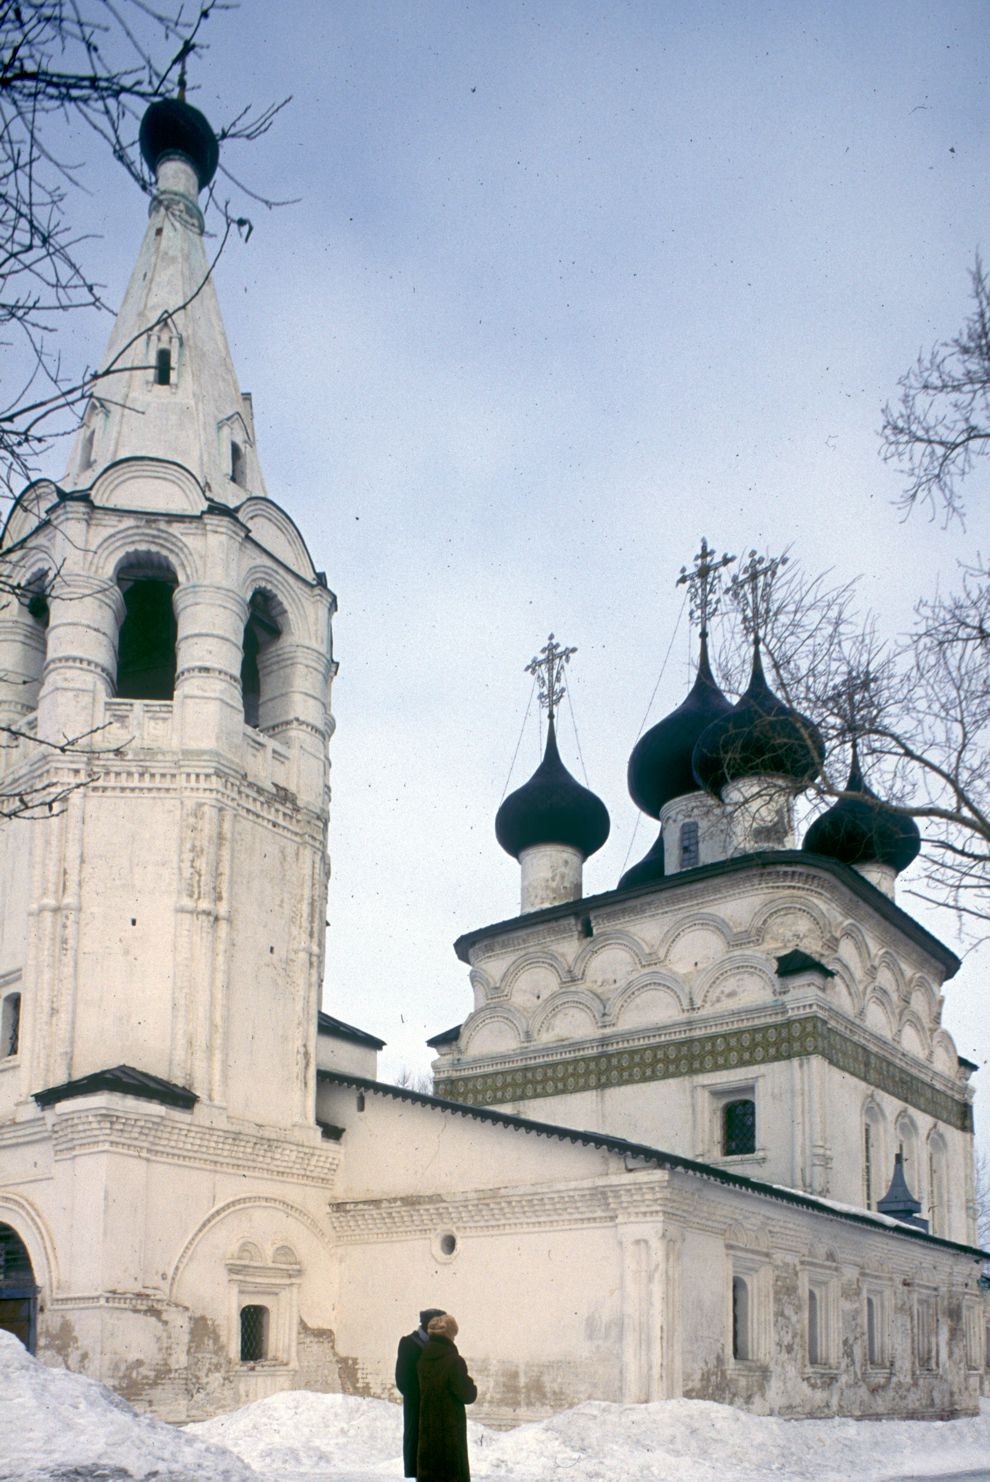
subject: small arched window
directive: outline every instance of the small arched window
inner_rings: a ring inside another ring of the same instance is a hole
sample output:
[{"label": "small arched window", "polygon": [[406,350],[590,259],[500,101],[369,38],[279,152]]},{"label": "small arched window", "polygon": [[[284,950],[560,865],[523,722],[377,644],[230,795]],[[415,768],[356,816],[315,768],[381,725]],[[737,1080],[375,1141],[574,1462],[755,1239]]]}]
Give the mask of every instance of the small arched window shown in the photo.
[{"label": "small arched window", "polygon": [[743,1276],[734,1275],[732,1281],[732,1355],[734,1359],[744,1361],[751,1359],[750,1306],[750,1296],[748,1283]]},{"label": "small arched window", "polygon": [[929,1202],[930,1232],[935,1235],[944,1236],[948,1234],[948,1186],[945,1143],[939,1133],[934,1133],[929,1140]]},{"label": "small arched window", "polygon": [[12,1057],[18,1054],[19,1048],[21,1005],[21,996],[18,991],[6,995],[3,1000],[0,1016],[0,1057],[5,1058]]},{"label": "small arched window", "polygon": [[874,1296],[868,1295],[866,1301],[867,1323],[867,1361],[870,1366],[877,1366],[881,1363],[877,1301]]},{"label": "small arched window", "polygon": [[725,1104],[722,1115],[722,1152],[724,1156],[729,1156],[754,1153],[756,1148],[755,1123],[755,1101],[747,1098],[731,1101]]},{"label": "small arched window", "polygon": [[240,1362],[247,1363],[262,1361],[268,1356],[269,1322],[269,1309],[263,1305],[249,1304],[240,1309]]},{"label": "small arched window", "polygon": [[243,444],[232,439],[230,444],[231,456],[231,463],[230,476],[233,482],[242,487],[246,487],[246,462]]},{"label": "small arched window", "polygon": [[822,1360],[819,1293],[812,1287],[808,1293],[808,1362],[813,1365],[820,1364]]},{"label": "small arched window", "polygon": [[166,345],[160,345],[156,351],[155,374],[155,384],[166,386],[171,383],[172,364],[171,347]]},{"label": "small arched window", "polygon": [[884,1121],[881,1111],[874,1102],[869,1101],[864,1112],[863,1139],[863,1199],[865,1209],[875,1209],[877,1200],[883,1197],[889,1182],[884,1143]]},{"label": "small arched window", "polygon": [[120,571],[118,578],[125,605],[125,615],[118,634],[117,698],[156,700],[172,700],[175,686],[177,628],[172,599],[176,584],[175,574],[166,563],[154,560],[147,563],[139,562]]}]

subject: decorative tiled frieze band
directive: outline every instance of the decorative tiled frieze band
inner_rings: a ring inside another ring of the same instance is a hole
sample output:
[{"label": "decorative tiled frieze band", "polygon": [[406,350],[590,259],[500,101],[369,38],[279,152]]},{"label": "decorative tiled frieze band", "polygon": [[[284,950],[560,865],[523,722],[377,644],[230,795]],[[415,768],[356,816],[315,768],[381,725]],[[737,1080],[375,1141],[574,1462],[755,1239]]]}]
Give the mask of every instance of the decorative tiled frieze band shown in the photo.
[{"label": "decorative tiled frieze band", "polygon": [[542,1065],[534,1064],[471,1075],[437,1077],[437,1094],[466,1104],[487,1106],[734,1069],[744,1069],[810,1055],[820,1055],[833,1066],[943,1122],[963,1130],[972,1130],[972,1108],[965,1099],[952,1096],[842,1033],[814,1014],[772,1024],[721,1032],[649,1046],[609,1050]]}]

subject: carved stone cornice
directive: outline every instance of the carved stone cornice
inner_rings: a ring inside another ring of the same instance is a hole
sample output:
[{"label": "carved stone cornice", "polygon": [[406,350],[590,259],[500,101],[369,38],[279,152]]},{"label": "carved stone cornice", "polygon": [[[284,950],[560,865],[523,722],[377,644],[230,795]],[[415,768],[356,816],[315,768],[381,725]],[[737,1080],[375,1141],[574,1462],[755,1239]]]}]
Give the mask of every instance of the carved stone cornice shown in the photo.
[{"label": "carved stone cornice", "polygon": [[443,1199],[416,1196],[334,1202],[328,1208],[333,1239],[342,1244],[427,1237],[446,1225],[460,1234],[488,1235],[528,1229],[565,1229],[593,1225],[607,1225],[626,1218],[661,1217],[671,1177],[666,1171],[655,1171],[618,1182],[612,1176],[599,1182],[559,1187],[551,1185],[523,1189],[477,1190]]},{"label": "carved stone cornice", "polygon": [[63,1159],[97,1151],[139,1156],[155,1162],[226,1172],[245,1173],[297,1183],[323,1185],[331,1183],[340,1164],[340,1147],[312,1146],[286,1138],[260,1135],[188,1121],[101,1106],[59,1112],[51,1124],[54,1158]]}]

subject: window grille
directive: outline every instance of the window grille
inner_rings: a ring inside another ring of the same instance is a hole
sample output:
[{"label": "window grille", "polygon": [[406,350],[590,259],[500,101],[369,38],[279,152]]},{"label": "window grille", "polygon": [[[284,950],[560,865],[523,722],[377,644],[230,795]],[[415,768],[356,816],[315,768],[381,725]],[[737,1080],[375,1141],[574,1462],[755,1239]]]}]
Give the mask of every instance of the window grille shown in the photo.
[{"label": "window grille", "polygon": [[242,1363],[257,1362],[267,1358],[269,1318],[269,1311],[267,1307],[251,1304],[242,1308],[240,1314],[240,1359]]},{"label": "window grille", "polygon": [[723,1155],[727,1156],[754,1153],[756,1148],[755,1127],[755,1102],[751,1099],[741,1099],[727,1103],[723,1110],[723,1130],[722,1147]]}]

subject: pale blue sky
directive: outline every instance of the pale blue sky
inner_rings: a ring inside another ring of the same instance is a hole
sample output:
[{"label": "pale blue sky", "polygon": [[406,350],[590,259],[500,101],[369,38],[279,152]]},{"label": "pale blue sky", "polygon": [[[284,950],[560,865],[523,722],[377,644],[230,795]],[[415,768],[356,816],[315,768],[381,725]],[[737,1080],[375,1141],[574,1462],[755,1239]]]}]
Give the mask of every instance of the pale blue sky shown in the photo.
[{"label": "pale blue sky", "polygon": [[[809,566],[855,577],[893,629],[908,622],[913,599],[987,541],[986,475],[972,478],[968,532],[896,515],[897,476],[877,458],[880,409],[920,347],[958,328],[967,310],[968,269],[987,232],[988,9],[984,3],[649,3],[645,0],[287,1],[243,0],[239,13],[211,22],[211,51],[192,68],[192,99],[218,125],[246,99],[295,98],[267,138],[226,157],[260,192],[299,199],[274,213],[256,206],[251,242],[229,248],[217,279],[241,384],[253,393],[268,491],[295,516],[339,599],[328,1008],[391,1042],[384,1069],[427,1064],[421,1040],[461,1019],[472,1005],[466,975],[449,946],[459,933],[517,912],[518,867],[496,845],[492,828],[530,691],[523,667],[551,631],[576,647],[571,690],[589,782],[611,809],[613,838],[585,869],[588,893],[615,886],[637,824],[624,773],[681,606],[673,581],[704,533],[719,547],[790,546]],[[87,224],[110,233],[103,255],[110,299],[118,302],[142,231],[143,207],[122,178],[99,170]],[[977,970],[968,967],[948,990],[947,1020],[964,1054],[984,1062],[990,1052]],[[650,721],[680,701],[687,683],[689,643],[682,623]],[[539,758],[532,722],[511,785],[519,785]],[[644,819],[630,857],[644,854],[654,834]],[[564,759],[583,777],[565,720]]]}]

